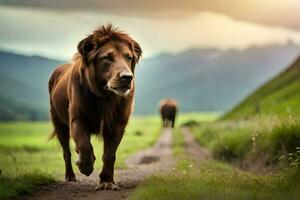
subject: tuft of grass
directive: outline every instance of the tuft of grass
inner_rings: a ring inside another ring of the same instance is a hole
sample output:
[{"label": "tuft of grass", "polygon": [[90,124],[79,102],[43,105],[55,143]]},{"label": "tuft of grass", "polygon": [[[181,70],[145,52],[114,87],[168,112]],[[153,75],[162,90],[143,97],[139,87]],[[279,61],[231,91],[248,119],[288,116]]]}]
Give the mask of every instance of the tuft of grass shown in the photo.
[{"label": "tuft of grass", "polygon": [[300,147],[300,123],[283,123],[278,126],[274,127],[274,128],[269,135],[270,139],[269,147],[271,148],[270,151],[272,151],[272,155],[277,155],[283,153],[290,153],[295,152],[297,147]]},{"label": "tuft of grass", "polygon": [[38,171],[32,172],[24,174],[18,175],[16,173],[14,177],[3,174],[0,175],[0,199],[5,199],[16,196],[29,194],[36,190],[38,186],[43,185],[49,184],[55,182],[55,178],[50,175],[43,172]]},{"label": "tuft of grass", "polygon": [[213,142],[213,155],[219,159],[233,161],[239,159],[243,159],[247,153],[251,152],[251,138],[249,132],[245,131],[248,129],[242,131],[240,130],[236,130],[236,131],[226,135],[225,134],[220,136],[217,140]]},{"label": "tuft of grass", "polygon": [[246,154],[251,148],[251,130],[248,123],[240,122],[239,123],[235,122],[211,122],[213,123],[208,123],[197,126],[192,128],[192,132],[194,133],[196,139],[200,144],[205,146],[211,150],[216,158],[227,160],[231,160],[243,158]]},{"label": "tuft of grass", "polygon": [[234,162],[236,161],[243,162],[243,165],[253,165],[253,162],[265,162],[261,165],[275,165],[279,163],[279,159],[281,156],[296,152],[296,148],[300,146],[300,124],[299,120],[294,118],[286,119],[280,119],[277,117],[260,117],[245,121],[227,121],[208,123],[193,127],[192,130],[198,142],[207,147],[212,151],[215,158]]}]

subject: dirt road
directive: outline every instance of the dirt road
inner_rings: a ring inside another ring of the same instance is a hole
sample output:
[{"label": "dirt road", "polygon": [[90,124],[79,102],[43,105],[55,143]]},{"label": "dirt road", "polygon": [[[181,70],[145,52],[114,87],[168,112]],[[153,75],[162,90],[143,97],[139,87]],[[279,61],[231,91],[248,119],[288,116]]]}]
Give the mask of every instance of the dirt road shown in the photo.
[{"label": "dirt road", "polygon": [[164,129],[155,145],[149,149],[139,152],[131,157],[126,162],[128,168],[115,171],[115,181],[120,186],[120,190],[116,191],[95,191],[95,188],[98,181],[98,173],[94,172],[90,177],[86,177],[80,174],[77,174],[78,181],[74,183],[67,183],[63,182],[43,187],[37,192],[30,196],[24,196],[17,198],[20,199],[47,200],[72,200],[87,199],[92,200],[125,199],[129,197],[133,190],[142,179],[154,173],[170,169],[175,163],[172,157],[172,129]]},{"label": "dirt road", "polygon": [[[83,200],[87,199],[92,200],[110,200],[127,199],[139,183],[146,177],[155,173],[170,170],[175,164],[175,159],[172,155],[172,129],[164,129],[162,132],[155,145],[148,149],[138,152],[126,161],[127,169],[115,170],[115,177],[116,183],[120,186],[120,190],[114,191],[94,191],[98,180],[98,173],[94,172],[90,177],[86,177],[80,174],[77,174],[78,181],[74,183],[69,183],[61,182],[42,187],[39,191],[29,196],[23,196],[17,199],[49,200]],[[190,132],[188,128],[182,128],[181,131],[184,137],[186,153],[192,159],[198,162],[211,157],[210,153],[205,149],[199,146]]]}]

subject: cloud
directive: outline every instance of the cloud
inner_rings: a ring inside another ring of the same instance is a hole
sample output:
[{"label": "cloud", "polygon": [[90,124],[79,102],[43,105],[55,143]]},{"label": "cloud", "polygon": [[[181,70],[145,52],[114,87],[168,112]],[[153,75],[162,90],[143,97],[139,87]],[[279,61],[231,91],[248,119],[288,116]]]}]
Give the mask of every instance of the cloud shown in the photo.
[{"label": "cloud", "polygon": [[230,48],[241,49],[254,45],[283,44],[290,39],[300,45],[300,32],[276,27],[268,27],[248,22],[238,21],[227,16],[213,13],[199,13],[184,19],[178,20],[162,20],[155,18],[140,18],[136,17],[94,13],[80,11],[66,12],[62,12],[50,10],[43,10],[28,8],[20,8],[0,7],[0,48],[22,53],[43,55],[49,57],[65,59],[70,59],[75,52],[78,42],[98,26],[102,24],[112,23],[116,26],[128,33],[140,43],[144,51],[144,57],[148,57],[163,52],[177,53],[193,47],[198,48],[211,48],[226,49]]},{"label": "cloud", "polygon": [[26,7],[32,7],[42,9],[67,10],[88,11],[92,11],[96,13],[102,13],[127,16],[132,16],[145,18],[174,19],[179,19],[189,17],[197,14],[200,12],[212,12],[227,15],[235,19],[273,26],[280,26],[295,29],[300,29],[300,0],[162,0],[154,0],[150,1],[140,0],[25,0],[0,0],[0,5]]}]

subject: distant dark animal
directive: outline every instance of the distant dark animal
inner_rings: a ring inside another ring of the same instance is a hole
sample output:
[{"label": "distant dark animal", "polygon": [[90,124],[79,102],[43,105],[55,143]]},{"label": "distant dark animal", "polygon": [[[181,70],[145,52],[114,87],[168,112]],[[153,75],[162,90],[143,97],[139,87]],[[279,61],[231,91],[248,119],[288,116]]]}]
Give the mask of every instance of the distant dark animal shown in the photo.
[{"label": "distant dark animal", "polygon": [[92,133],[102,135],[104,143],[104,150],[102,158],[103,162],[102,170],[99,176],[100,180],[97,189],[116,189],[118,188],[114,181],[114,165],[116,157],[116,150],[121,140],[131,112],[134,93],[134,73],[135,67],[141,55],[142,51],[138,43],[128,35],[109,25],[101,27],[78,43],[78,52],[74,54],[73,62],[58,67],[53,73],[49,81],[50,105],[51,118],[54,126],[52,137],[56,135],[63,149],[63,155],[65,163],[65,175],[66,181],[75,181],[76,179],[72,168],[71,159],[71,155],[69,147],[69,138],[72,137],[75,143],[75,150],[79,154],[79,158],[76,162],[80,172],[88,176],[93,172],[95,157],[90,140]]},{"label": "distant dark animal", "polygon": [[176,115],[178,108],[177,109],[177,104],[176,100],[172,99],[162,99],[159,104],[161,117],[162,117],[163,127],[168,127],[170,126],[174,128]]}]

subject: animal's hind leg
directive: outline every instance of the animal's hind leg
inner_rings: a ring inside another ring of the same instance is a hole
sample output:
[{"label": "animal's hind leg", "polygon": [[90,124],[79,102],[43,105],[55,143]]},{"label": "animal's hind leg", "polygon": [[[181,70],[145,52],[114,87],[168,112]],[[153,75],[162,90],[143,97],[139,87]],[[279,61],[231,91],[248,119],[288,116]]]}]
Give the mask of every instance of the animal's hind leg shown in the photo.
[{"label": "animal's hind leg", "polygon": [[167,119],[163,119],[163,126],[164,128],[168,126],[168,120]]},{"label": "animal's hind leg", "polygon": [[59,131],[57,131],[57,136],[60,143],[62,147],[63,151],[63,156],[65,163],[65,180],[69,182],[70,181],[76,181],[76,178],[72,167],[71,158],[71,154],[69,144],[70,135],[69,134],[69,128],[66,126],[62,127],[61,127]]},{"label": "animal's hind leg", "polygon": [[69,128],[65,125],[61,123],[57,116],[55,111],[53,107],[51,106],[50,110],[51,112],[51,117],[54,127],[55,134],[57,137],[62,147],[63,151],[63,156],[65,163],[65,180],[68,181],[76,181],[76,178],[72,167],[71,160],[71,154],[69,144],[70,137],[69,132]]},{"label": "animal's hind leg", "polygon": [[171,125],[173,129],[175,125],[175,117],[173,117],[171,121]]}]

